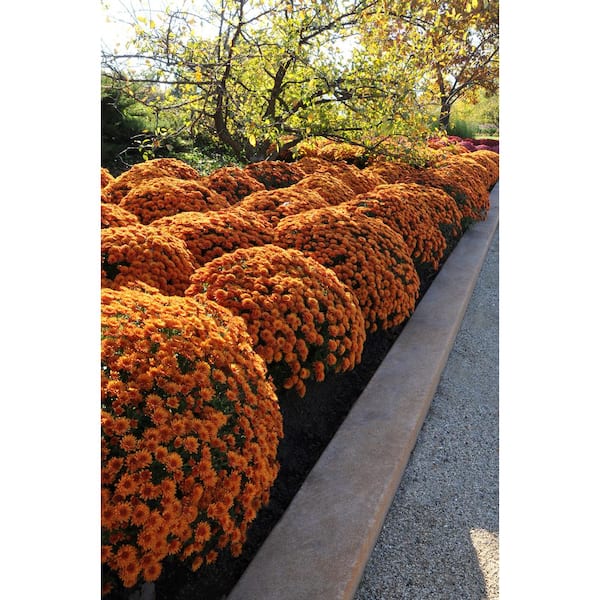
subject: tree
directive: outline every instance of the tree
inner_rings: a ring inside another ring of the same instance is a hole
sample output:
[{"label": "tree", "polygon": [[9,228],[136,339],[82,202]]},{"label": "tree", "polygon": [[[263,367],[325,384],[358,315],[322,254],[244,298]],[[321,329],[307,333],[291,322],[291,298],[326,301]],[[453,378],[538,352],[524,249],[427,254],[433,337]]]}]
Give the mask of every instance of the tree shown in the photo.
[{"label": "tree", "polygon": [[[192,136],[201,131],[208,132],[231,149],[238,158],[251,161],[278,157],[304,137],[315,135],[354,141],[363,140],[365,130],[373,136],[373,145],[381,143],[381,136],[423,137],[422,112],[416,110],[415,77],[408,73],[403,79],[376,53],[366,53],[353,42],[366,15],[376,12],[382,0],[216,0],[204,3],[199,10],[169,9],[150,18],[134,12],[136,36],[127,53],[103,53],[103,71],[133,93],[134,85],[145,84],[161,90],[161,107],[177,111]],[[131,58],[138,62],[134,72],[123,65]],[[151,100],[136,93],[136,99],[150,105]]]},{"label": "tree", "polygon": [[498,92],[499,62],[499,0],[391,0],[382,3],[379,11],[367,19],[363,29],[363,37],[371,44],[373,37],[383,40],[383,44],[398,64],[411,63],[413,69],[422,73],[421,88],[436,97],[439,104],[439,124],[443,129],[447,129],[453,104],[460,98],[475,97],[475,92],[480,88],[492,93]]}]

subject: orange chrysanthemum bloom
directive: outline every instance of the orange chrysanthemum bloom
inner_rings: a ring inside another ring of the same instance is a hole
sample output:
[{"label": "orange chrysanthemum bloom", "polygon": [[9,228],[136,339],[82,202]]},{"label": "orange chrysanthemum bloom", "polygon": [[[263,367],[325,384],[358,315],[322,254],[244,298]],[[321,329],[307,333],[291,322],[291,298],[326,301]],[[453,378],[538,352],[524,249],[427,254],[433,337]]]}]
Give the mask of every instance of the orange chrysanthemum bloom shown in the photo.
[{"label": "orange chrysanthemum bloom", "polygon": [[305,155],[293,163],[298,167],[307,175],[313,174],[318,171],[321,172],[329,172],[332,162],[319,157],[310,155]]},{"label": "orange chrysanthemum bloom", "polygon": [[322,137],[314,137],[298,143],[295,149],[299,157],[306,158],[316,158],[329,161],[342,161],[352,164],[359,164],[364,160],[365,152],[365,148],[360,145],[347,142],[338,142]]},{"label": "orange chrysanthemum bloom", "polygon": [[382,178],[387,184],[393,184],[410,179],[417,173],[418,169],[411,165],[402,162],[382,160],[378,160],[365,168],[362,172],[376,175]]},{"label": "orange chrysanthemum bloom", "polygon": [[228,208],[229,204],[223,196],[205,186],[203,181],[178,179],[174,177],[156,177],[138,184],[120,201],[119,206],[136,215],[143,224],[148,224],[159,218],[189,211],[199,211],[216,210]]},{"label": "orange chrysanthemum bloom", "polygon": [[482,185],[487,191],[490,177],[486,167],[472,158],[472,152],[468,154],[450,157],[436,164],[436,168],[448,168],[453,169],[464,178],[472,181],[474,185]]},{"label": "orange chrysanthemum bloom", "polygon": [[196,267],[193,256],[182,240],[164,231],[151,227],[139,225],[123,227],[110,227],[101,230],[101,257],[102,261],[101,282],[102,287],[117,288],[137,281],[141,281],[156,288],[166,294],[182,295],[189,284],[189,277]]},{"label": "orange chrysanthemum bloom", "polygon": [[376,173],[362,170],[355,166],[342,161],[328,161],[320,159],[308,158],[303,158],[296,163],[307,174],[311,174],[317,171],[322,172],[326,172],[336,177],[353,190],[356,195],[370,191],[379,185],[385,184],[387,182]]},{"label": "orange chrysanthemum bloom", "polygon": [[446,249],[446,242],[442,233],[432,219],[428,212],[405,196],[401,188],[394,184],[381,185],[370,192],[359,195],[351,201],[340,206],[352,214],[358,213],[371,217],[379,218],[402,236],[406,243],[410,254],[418,270],[427,263],[436,271]]},{"label": "orange chrysanthemum bloom", "polygon": [[206,186],[219,193],[225,197],[231,206],[243,198],[254,192],[265,190],[265,186],[240,167],[229,166],[217,169],[206,178]]},{"label": "orange chrysanthemum bloom", "polygon": [[153,222],[152,226],[165,231],[183,240],[199,266],[227,252],[231,252],[239,248],[246,248],[271,243],[273,238],[273,228],[266,217],[257,212],[232,207],[225,210],[200,213],[196,212],[187,212],[168,217],[164,217]]},{"label": "orange chrysanthemum bloom", "polygon": [[309,189],[292,186],[286,188],[261,191],[251,194],[239,202],[234,208],[239,209],[256,212],[267,217],[270,223],[275,224],[284,217],[302,212],[310,209],[326,207],[329,206],[328,202],[318,193]]},{"label": "orange chrysanthemum bloom", "polygon": [[489,193],[480,176],[460,167],[453,163],[442,166],[420,169],[410,182],[437,187],[449,194],[455,201],[462,215],[461,225],[464,230],[471,222],[485,220],[489,207]]},{"label": "orange chrysanthemum bloom", "polygon": [[181,160],[170,158],[159,158],[136,164],[126,171],[117,177],[104,188],[109,202],[118,204],[127,194],[131,189],[141,183],[157,177],[174,177],[185,180],[198,180],[203,178],[199,172]]},{"label": "orange chrysanthemum bloom", "polygon": [[405,201],[415,206],[419,210],[428,212],[435,225],[439,228],[448,244],[452,246],[462,233],[461,226],[462,215],[454,199],[440,188],[412,183],[401,183],[394,184],[394,188],[401,194]]},{"label": "orange chrysanthemum bloom", "polygon": [[340,179],[334,175],[325,171],[315,171],[314,173],[307,175],[294,186],[297,189],[307,189],[316,191],[324,198],[329,205],[336,205],[350,200],[354,198],[355,194],[354,190],[347,185]]},{"label": "orange chrysanthemum bloom", "polygon": [[247,165],[243,170],[250,176],[264,185],[267,190],[271,190],[288,187],[300,181],[304,176],[304,172],[295,164],[282,161],[272,161],[264,160]]},{"label": "orange chrysanthemum bloom", "polygon": [[327,160],[334,161],[343,161],[352,164],[356,164],[361,161],[365,153],[364,147],[346,142],[337,142],[329,141],[323,144],[318,150],[318,156]]},{"label": "orange chrysanthemum bloom", "polygon": [[136,215],[123,208],[118,205],[105,202],[101,202],[101,228],[114,227],[120,227],[139,224],[140,222]]},{"label": "orange chrysanthemum bloom", "polygon": [[470,153],[465,157],[473,160],[477,162],[486,169],[487,174],[486,179],[486,183],[490,191],[499,179],[499,154],[490,150],[477,150]]},{"label": "orange chrysanthemum bloom", "polygon": [[[264,361],[254,351],[243,320],[217,304],[204,299],[166,296],[138,283],[138,289],[102,290],[101,319],[102,341],[102,471],[115,473],[109,481],[102,480],[102,509],[103,577],[114,585],[128,587],[157,578],[164,559],[172,554],[190,564],[197,559],[212,560],[214,548],[237,548],[258,508],[265,504],[278,471],[277,446],[283,434],[281,414],[274,388],[268,378]],[[194,542],[194,531],[205,522],[206,545]],[[165,417],[160,427],[153,427],[152,416],[162,409]],[[130,426],[122,436],[118,424],[126,413]],[[167,403],[175,388],[179,403],[178,409]],[[146,441],[160,439],[153,452],[145,449]],[[150,455],[150,463],[139,470],[142,454]],[[109,382],[126,383],[125,387],[110,386]],[[213,513],[213,505],[224,508]],[[211,391],[207,397],[199,391]]]},{"label": "orange chrysanthemum bloom", "polygon": [[[265,359],[277,387],[297,390],[301,397],[305,392],[305,380],[311,377],[317,379],[314,363],[327,360],[326,372],[339,372],[351,369],[360,361],[365,337],[364,321],[357,299],[347,286],[342,284],[334,272],[296,250],[270,245],[238,250],[209,262],[195,272],[185,295],[203,294],[245,319],[256,352]],[[319,381],[325,373],[320,373]]]},{"label": "orange chrysanthemum bloom", "polygon": [[101,189],[105,188],[105,187],[115,179],[108,169],[103,167],[101,167]]},{"label": "orange chrysanthemum bloom", "polygon": [[374,219],[358,214],[351,215],[338,206],[304,212],[281,220],[275,229],[275,243],[283,247],[297,249],[335,271],[341,281],[347,285],[356,295],[365,319],[366,330],[372,332],[380,327],[385,329],[399,324],[409,317],[415,306],[420,284],[418,275],[406,244],[402,236],[378,219]]}]

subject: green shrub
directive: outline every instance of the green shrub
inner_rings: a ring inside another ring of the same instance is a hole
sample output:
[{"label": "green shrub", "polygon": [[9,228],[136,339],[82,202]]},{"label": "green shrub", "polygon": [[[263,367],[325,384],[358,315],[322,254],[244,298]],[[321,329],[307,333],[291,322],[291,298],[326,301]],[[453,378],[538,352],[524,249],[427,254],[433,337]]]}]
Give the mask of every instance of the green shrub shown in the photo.
[{"label": "green shrub", "polygon": [[448,129],[448,135],[458,136],[462,138],[473,138],[477,135],[478,125],[472,122],[459,119],[451,119]]}]

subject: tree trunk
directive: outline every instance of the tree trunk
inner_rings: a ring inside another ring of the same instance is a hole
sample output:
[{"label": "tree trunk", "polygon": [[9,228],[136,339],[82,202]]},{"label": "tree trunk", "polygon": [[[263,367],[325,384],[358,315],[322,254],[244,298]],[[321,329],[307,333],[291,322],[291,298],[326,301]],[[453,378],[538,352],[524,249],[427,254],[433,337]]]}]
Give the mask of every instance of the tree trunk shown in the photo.
[{"label": "tree trunk", "polygon": [[445,131],[449,130],[448,129],[450,117],[450,113],[452,105],[448,100],[448,98],[442,97],[441,102],[440,114],[439,119],[439,124],[441,128]]}]

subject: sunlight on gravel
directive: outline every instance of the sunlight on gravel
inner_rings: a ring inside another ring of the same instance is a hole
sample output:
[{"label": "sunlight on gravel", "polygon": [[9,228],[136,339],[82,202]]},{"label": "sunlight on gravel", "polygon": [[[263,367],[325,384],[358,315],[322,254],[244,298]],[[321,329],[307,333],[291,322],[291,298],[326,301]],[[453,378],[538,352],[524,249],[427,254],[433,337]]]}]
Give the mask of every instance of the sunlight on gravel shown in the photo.
[{"label": "sunlight on gravel", "polygon": [[498,567],[499,561],[499,544],[498,533],[488,531],[484,529],[472,529],[470,532],[471,541],[476,552],[478,559],[479,565],[485,581],[487,596],[487,600],[497,600],[499,596]]}]

